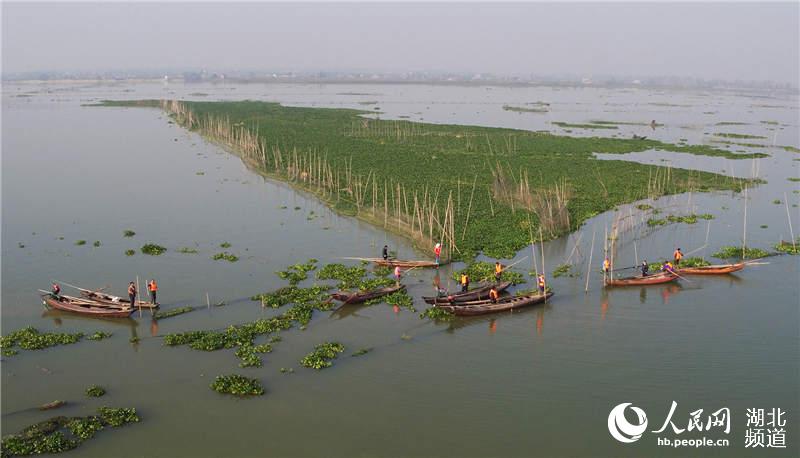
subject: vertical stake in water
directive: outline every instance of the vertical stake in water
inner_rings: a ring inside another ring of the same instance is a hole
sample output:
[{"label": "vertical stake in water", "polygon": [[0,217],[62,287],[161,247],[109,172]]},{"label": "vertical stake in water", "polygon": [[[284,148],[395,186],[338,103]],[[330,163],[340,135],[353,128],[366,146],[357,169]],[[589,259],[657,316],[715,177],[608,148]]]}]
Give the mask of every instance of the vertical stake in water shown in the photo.
[{"label": "vertical stake in water", "polygon": [[[136,279],[136,284],[137,296],[141,296],[141,292],[139,280],[139,276],[137,274]],[[139,300],[138,303],[139,316],[141,319],[142,315],[141,304],[141,300]],[[131,307],[133,307],[137,304],[131,304]],[[136,296],[134,296],[134,301],[136,301]]]},{"label": "vertical stake in water", "polygon": [[592,261],[593,251],[595,240],[596,231],[594,229],[592,239],[589,255],[587,267],[587,272],[585,288],[585,293],[588,293],[588,288],[591,269]]},{"label": "vertical stake in water", "polygon": [[742,255],[742,260],[746,259],[746,233],[747,211],[747,186],[744,189],[744,213],[743,232]]},{"label": "vertical stake in water", "polygon": [[210,308],[210,301],[209,294],[207,291],[206,295],[207,301],[207,308],[211,309]]},{"label": "vertical stake in water", "polygon": [[787,193],[785,191],[784,196],[784,201],[786,209],[787,215],[787,219],[790,231],[791,241],[792,241],[793,251],[796,252],[797,250],[796,245],[796,241],[795,237],[793,233],[793,228],[792,226],[790,213],[788,203]]}]

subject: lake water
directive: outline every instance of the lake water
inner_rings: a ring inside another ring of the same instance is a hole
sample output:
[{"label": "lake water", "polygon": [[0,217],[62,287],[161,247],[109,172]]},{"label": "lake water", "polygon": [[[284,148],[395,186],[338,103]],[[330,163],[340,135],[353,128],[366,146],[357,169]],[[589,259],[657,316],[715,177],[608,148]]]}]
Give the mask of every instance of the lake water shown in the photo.
[{"label": "lake water", "polygon": [[[797,256],[775,256],[731,276],[688,279],[668,286],[604,290],[598,272],[604,231],[620,216],[635,222],[619,237],[616,266],[668,257],[677,245],[686,253],[710,255],[722,245],[739,245],[745,232],[748,246],[766,248],[789,236],[787,205],[796,236],[800,231],[798,183],[786,179],[798,176],[798,154],[776,148],[735,148],[772,154],[768,159],[739,161],[657,152],[629,154],[627,159],[766,179],[768,183],[748,191],[746,231],[743,195],[728,193],[678,195],[649,202],[667,214],[712,213],[714,220],[649,229],[639,214],[625,206],[592,219],[577,233],[544,245],[547,271],[569,259],[580,275],[550,279],[556,295],[547,305],[496,315],[437,324],[387,305],[349,306],[337,313],[317,312],[306,330],[287,330],[260,368],[241,369],[232,351],[203,352],[163,346],[160,335],[187,330],[216,329],[279,313],[249,300],[249,296],[285,285],[273,272],[313,257],[324,263],[341,261],[342,256],[376,256],[387,243],[403,258],[420,258],[406,240],[331,211],[313,198],[250,172],[236,157],[173,124],[157,109],[83,107],[100,99],[183,98],[197,100],[261,99],[301,106],[349,107],[381,112],[383,118],[563,131],[549,122],[604,120],[665,123],[664,127],[624,125],[617,131],[571,129],[573,135],[643,135],[667,141],[709,142],[716,131],[766,136],[765,144],[800,147],[798,98],[730,93],[661,92],[642,89],[462,87],[411,85],[7,84],[3,86],[2,161],[2,334],[27,326],[64,332],[114,332],[110,339],[21,353],[2,360],[2,434],[8,434],[53,415],[88,415],[101,405],[137,408],[143,422],[120,430],[104,431],[64,457],[217,456],[752,456],[759,453],[744,447],[747,408],[781,408],[787,412],[787,448],[770,450],[768,456],[796,456],[800,439],[800,305]],[[147,312],[122,321],[101,321],[46,311],[36,293],[55,280],[121,292],[137,278],[158,278],[163,309],[186,305],[201,306],[198,311],[154,323]],[[646,410],[652,431],[661,427],[673,400],[678,403],[673,422],[684,429],[693,410],[731,409],[731,433],[646,434],[635,444],[622,444],[609,436],[608,411],[625,401]],[[243,401],[219,395],[207,387],[218,374],[239,373],[262,380],[267,395]],[[323,341],[339,341],[347,347],[332,368],[317,372],[299,365],[299,359]],[[656,437],[693,438],[729,438],[731,446],[693,450],[658,447]],[[434,272],[415,270],[406,281],[414,298],[430,293]],[[540,101],[551,104],[549,113],[519,113],[502,109]],[[235,263],[210,260],[224,242],[242,259]],[[148,241],[170,248],[162,257],[144,256],[137,250]],[[31,409],[57,398],[71,403],[55,413]],[[86,398],[83,391],[93,383],[105,386],[109,394],[99,399]],[[596,238],[588,293],[584,291],[592,235]],[[530,247],[517,254],[523,272],[532,268]],[[375,350],[357,359],[347,356],[365,346]],[[443,284],[458,265],[439,270]],[[198,254],[178,254],[178,247],[196,247]],[[126,228],[137,232],[134,238],[122,237]]]}]

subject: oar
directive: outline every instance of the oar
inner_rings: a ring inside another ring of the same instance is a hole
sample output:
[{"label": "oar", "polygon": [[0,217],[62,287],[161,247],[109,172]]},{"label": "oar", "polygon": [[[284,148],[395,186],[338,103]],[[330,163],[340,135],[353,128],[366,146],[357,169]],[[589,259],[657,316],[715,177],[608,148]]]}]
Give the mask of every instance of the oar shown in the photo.
[{"label": "oar", "polygon": [[529,257],[527,256],[526,256],[521,259],[515,262],[510,265],[503,267],[502,270],[504,271],[525,260]]},{"label": "oar", "polygon": [[60,283],[72,288],[76,289],[80,291],[86,291],[92,293],[98,293],[107,288],[108,287],[101,288],[101,289],[93,290],[79,287],[66,282],[55,280],[51,280],[56,283]]}]

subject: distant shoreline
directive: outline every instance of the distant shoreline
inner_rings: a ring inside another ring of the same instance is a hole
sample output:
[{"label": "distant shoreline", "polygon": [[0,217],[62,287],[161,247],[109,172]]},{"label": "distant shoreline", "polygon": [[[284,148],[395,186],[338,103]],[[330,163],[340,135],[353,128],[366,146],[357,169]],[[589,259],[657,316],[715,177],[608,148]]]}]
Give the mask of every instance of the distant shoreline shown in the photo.
[{"label": "distant shoreline", "polygon": [[197,81],[188,81],[182,77],[166,79],[157,78],[106,79],[102,78],[90,79],[3,79],[2,84],[38,85],[57,84],[105,84],[110,85],[152,83],[178,83],[186,85],[219,84],[302,84],[325,85],[418,85],[464,87],[505,87],[516,88],[531,87],[554,88],[576,88],[669,90],[682,91],[692,90],[709,91],[747,91],[763,93],[777,93],[799,96],[800,89],[739,86],[714,86],[658,85],[601,82],[587,84],[576,81],[544,81],[540,82],[526,81],[483,80],[469,81],[459,80],[449,81],[445,80],[355,79],[281,78],[246,78],[230,77],[222,79],[212,79]]}]

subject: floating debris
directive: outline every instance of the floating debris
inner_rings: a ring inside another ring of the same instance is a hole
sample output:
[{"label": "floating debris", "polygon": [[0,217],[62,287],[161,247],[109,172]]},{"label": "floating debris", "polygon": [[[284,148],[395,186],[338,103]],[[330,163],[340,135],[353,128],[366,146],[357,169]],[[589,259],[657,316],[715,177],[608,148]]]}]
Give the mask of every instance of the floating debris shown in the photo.
[{"label": "floating debris", "polygon": [[126,237],[131,238],[129,237],[134,237],[136,234],[137,233],[132,230],[126,230],[123,232],[123,236]]}]

